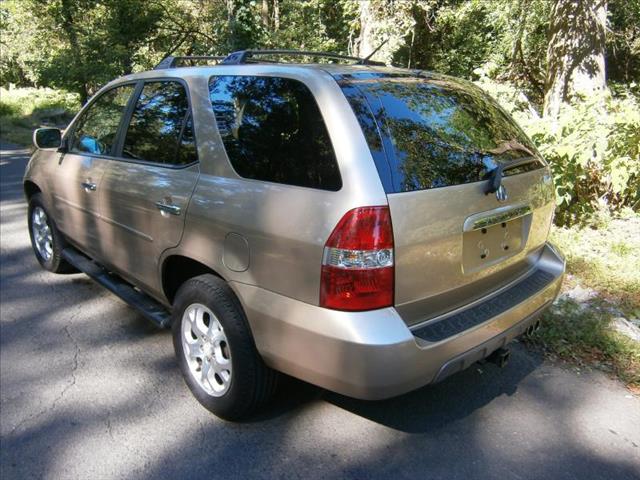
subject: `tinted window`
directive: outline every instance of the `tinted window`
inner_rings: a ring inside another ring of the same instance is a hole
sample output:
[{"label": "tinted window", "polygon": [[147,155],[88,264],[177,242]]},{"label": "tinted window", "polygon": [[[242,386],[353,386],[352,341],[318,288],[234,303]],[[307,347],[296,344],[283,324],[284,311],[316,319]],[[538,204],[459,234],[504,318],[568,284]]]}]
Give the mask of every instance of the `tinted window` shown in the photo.
[{"label": "tinted window", "polygon": [[210,96],[218,127],[228,156],[236,172],[242,177],[280,183],[335,191],[341,189],[341,180],[330,138],[320,112],[311,92],[300,82],[290,79],[271,77],[223,76],[211,78],[210,87]]},{"label": "tinted window", "polygon": [[[345,76],[338,79],[360,123],[388,192],[410,191],[480,181],[499,164],[507,164],[515,160],[531,159],[531,162],[511,170],[505,168],[505,175],[517,173],[544,166],[534,146],[512,119],[489,97],[473,85],[446,77],[365,73]],[[387,158],[386,164],[379,159]]]},{"label": "tinted window", "polygon": [[126,85],[121,87],[117,87],[102,94],[97,100],[93,102],[83,114],[79,121],[72,137],[70,150],[76,152],[108,155],[113,153],[112,151],[123,112],[134,89],[134,85]]},{"label": "tinted window", "polygon": [[194,136],[187,95],[184,87],[181,83],[173,81],[151,82],[145,84],[135,106],[126,135],[122,155],[123,157],[165,164],[178,165],[187,165],[197,160]]}]

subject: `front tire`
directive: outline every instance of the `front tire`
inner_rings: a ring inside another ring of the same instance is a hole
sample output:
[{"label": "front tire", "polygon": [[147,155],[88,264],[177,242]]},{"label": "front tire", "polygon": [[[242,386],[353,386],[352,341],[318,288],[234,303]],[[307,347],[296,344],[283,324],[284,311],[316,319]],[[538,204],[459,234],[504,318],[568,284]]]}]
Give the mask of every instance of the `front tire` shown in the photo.
[{"label": "front tire", "polygon": [[39,263],[44,269],[54,273],[72,273],[78,271],[62,258],[62,252],[66,244],[63,236],[57,228],[53,219],[46,208],[41,193],[36,193],[30,198],[28,206],[28,225],[31,242],[34,253]]},{"label": "front tire", "polygon": [[203,406],[216,415],[227,420],[239,420],[254,412],[274,394],[278,374],[266,366],[257,351],[241,305],[229,286],[220,278],[207,274],[190,279],[180,287],[174,303],[172,325],[173,342],[178,363],[186,383],[195,397]]}]

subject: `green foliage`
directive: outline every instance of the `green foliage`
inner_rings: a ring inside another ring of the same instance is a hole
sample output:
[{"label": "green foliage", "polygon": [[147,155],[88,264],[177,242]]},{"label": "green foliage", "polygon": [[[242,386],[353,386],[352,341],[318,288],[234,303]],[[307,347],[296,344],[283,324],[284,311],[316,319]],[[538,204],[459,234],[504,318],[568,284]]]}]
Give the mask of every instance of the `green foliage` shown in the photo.
[{"label": "green foliage", "polygon": [[[427,28],[423,32],[426,42],[419,38],[417,44],[423,48],[415,62],[416,66],[433,70],[457,76],[468,77],[469,73],[487,61],[495,49],[499,47],[501,37],[505,34],[506,26],[505,16],[501,14],[499,6],[504,6],[505,2],[499,1],[494,4],[480,0],[475,0],[468,2],[445,2],[439,5],[435,4],[430,8],[432,16],[431,30]],[[435,42],[436,48],[431,48]]]},{"label": "green foliage", "polygon": [[22,85],[43,85],[65,89],[79,93],[83,102],[100,86],[115,77],[132,71],[142,45],[148,42],[151,34],[157,27],[163,11],[153,2],[145,3],[145,8],[140,8],[140,2],[133,0],[109,0],[102,2],[95,0],[7,0],[0,6],[0,13],[6,33],[3,37],[2,59],[0,63],[2,84],[15,83]]},{"label": "green foliage", "polygon": [[[362,30],[360,8],[363,4],[355,0],[157,0],[142,3],[136,0],[4,0],[0,5],[0,17],[3,33],[0,61],[0,84],[57,86],[89,94],[107,80],[121,74],[150,67],[169,54],[224,54],[239,48],[262,47],[321,49],[347,53]],[[369,0],[373,40],[376,44],[389,38],[389,45],[383,49],[382,57],[403,66],[412,66],[470,78],[474,70],[490,62],[495,67],[493,78],[510,81],[525,91],[537,103],[543,96],[548,41],[547,32],[553,2],[546,0],[412,0],[398,2],[387,0]],[[640,0],[609,0],[611,32],[607,39],[610,79],[628,82],[640,74]]]},{"label": "green foliage", "polygon": [[[496,0],[489,2],[485,0],[425,0],[413,2],[411,11],[412,21],[411,26],[402,25],[404,40],[387,59],[401,66],[409,66],[472,79],[474,70],[489,63],[493,65],[492,77],[510,81],[520,86],[537,100],[541,100],[544,93],[544,80],[546,64],[547,32],[551,3],[547,0]],[[387,15],[379,15],[377,28],[381,33],[378,38],[388,37],[394,26],[403,23]],[[371,4],[389,4],[387,0],[373,0]]]},{"label": "green foliage", "polygon": [[267,31],[262,45],[271,48],[283,48],[340,52],[346,54],[351,25],[357,20],[357,11],[347,2],[335,2],[331,0],[313,0],[298,2],[280,2],[281,16],[279,30]]},{"label": "green foliage", "polygon": [[608,0],[610,30],[607,39],[607,49],[608,67],[607,75],[609,80],[613,81],[629,83],[640,78],[640,0]]},{"label": "green foliage", "polygon": [[77,95],[60,90],[45,88],[41,89],[31,88],[21,88],[8,90],[0,87],[0,108],[3,116],[8,115],[21,115],[25,116],[40,112],[44,114],[58,112],[73,112],[78,110],[80,106]]},{"label": "green foliage", "polygon": [[570,224],[587,219],[601,210],[615,211],[618,207],[635,205],[640,199],[640,105],[637,98],[630,95],[615,99],[609,92],[562,106],[558,122],[539,122],[532,126],[531,135],[551,165],[554,173],[559,210],[557,219],[559,224]]},{"label": "green foliage", "polygon": [[0,4],[0,20],[3,32],[0,60],[0,85],[12,83],[22,86],[44,85],[78,92],[83,102],[103,84],[120,75],[151,68],[167,55],[223,55],[238,49],[268,47],[335,51],[346,53],[350,35],[358,12],[348,0],[336,3],[330,0],[156,0],[142,3],[138,0],[6,0]]},{"label": "green foliage", "polygon": [[80,108],[79,96],[75,94],[53,89],[22,88],[7,90],[0,87],[0,120],[2,139],[15,143],[26,145],[31,145],[31,137],[34,129],[43,126],[50,125],[64,127]]},{"label": "green foliage", "polygon": [[510,112],[532,139],[552,168],[555,180],[557,205],[556,224],[569,225],[580,222],[597,225],[598,219],[616,211],[625,206],[637,207],[640,197],[640,103],[637,97],[625,90],[615,96],[607,92],[587,98],[576,99],[562,107],[557,122],[541,117],[522,91],[505,82],[497,83],[489,78],[480,68],[476,72],[480,77],[478,84],[496,98],[506,110]]},{"label": "green foliage", "polygon": [[12,103],[7,103],[3,102],[0,98],[0,117],[8,117],[17,115],[19,112],[19,106],[16,105]]}]

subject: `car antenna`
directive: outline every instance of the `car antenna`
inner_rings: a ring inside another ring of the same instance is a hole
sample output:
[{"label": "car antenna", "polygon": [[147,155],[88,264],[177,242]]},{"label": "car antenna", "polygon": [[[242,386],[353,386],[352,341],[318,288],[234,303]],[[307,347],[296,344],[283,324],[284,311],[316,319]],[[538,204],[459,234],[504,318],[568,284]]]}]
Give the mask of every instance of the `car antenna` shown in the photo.
[{"label": "car antenna", "polygon": [[388,42],[388,38],[387,38],[367,56],[360,61],[359,64],[366,64],[371,58],[374,55]]}]

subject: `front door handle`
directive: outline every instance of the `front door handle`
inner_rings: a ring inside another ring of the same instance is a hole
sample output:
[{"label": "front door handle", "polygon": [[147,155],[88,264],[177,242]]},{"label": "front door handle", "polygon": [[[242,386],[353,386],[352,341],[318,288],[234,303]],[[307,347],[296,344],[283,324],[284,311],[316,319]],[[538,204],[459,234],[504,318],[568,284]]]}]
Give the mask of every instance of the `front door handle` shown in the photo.
[{"label": "front door handle", "polygon": [[159,201],[155,203],[156,206],[161,212],[165,212],[174,215],[180,215],[181,211],[181,209],[179,206],[162,202],[163,201]]},{"label": "front door handle", "polygon": [[97,185],[95,183],[89,182],[82,182],[81,185],[85,191],[89,192],[90,191],[94,191],[97,189]]}]

